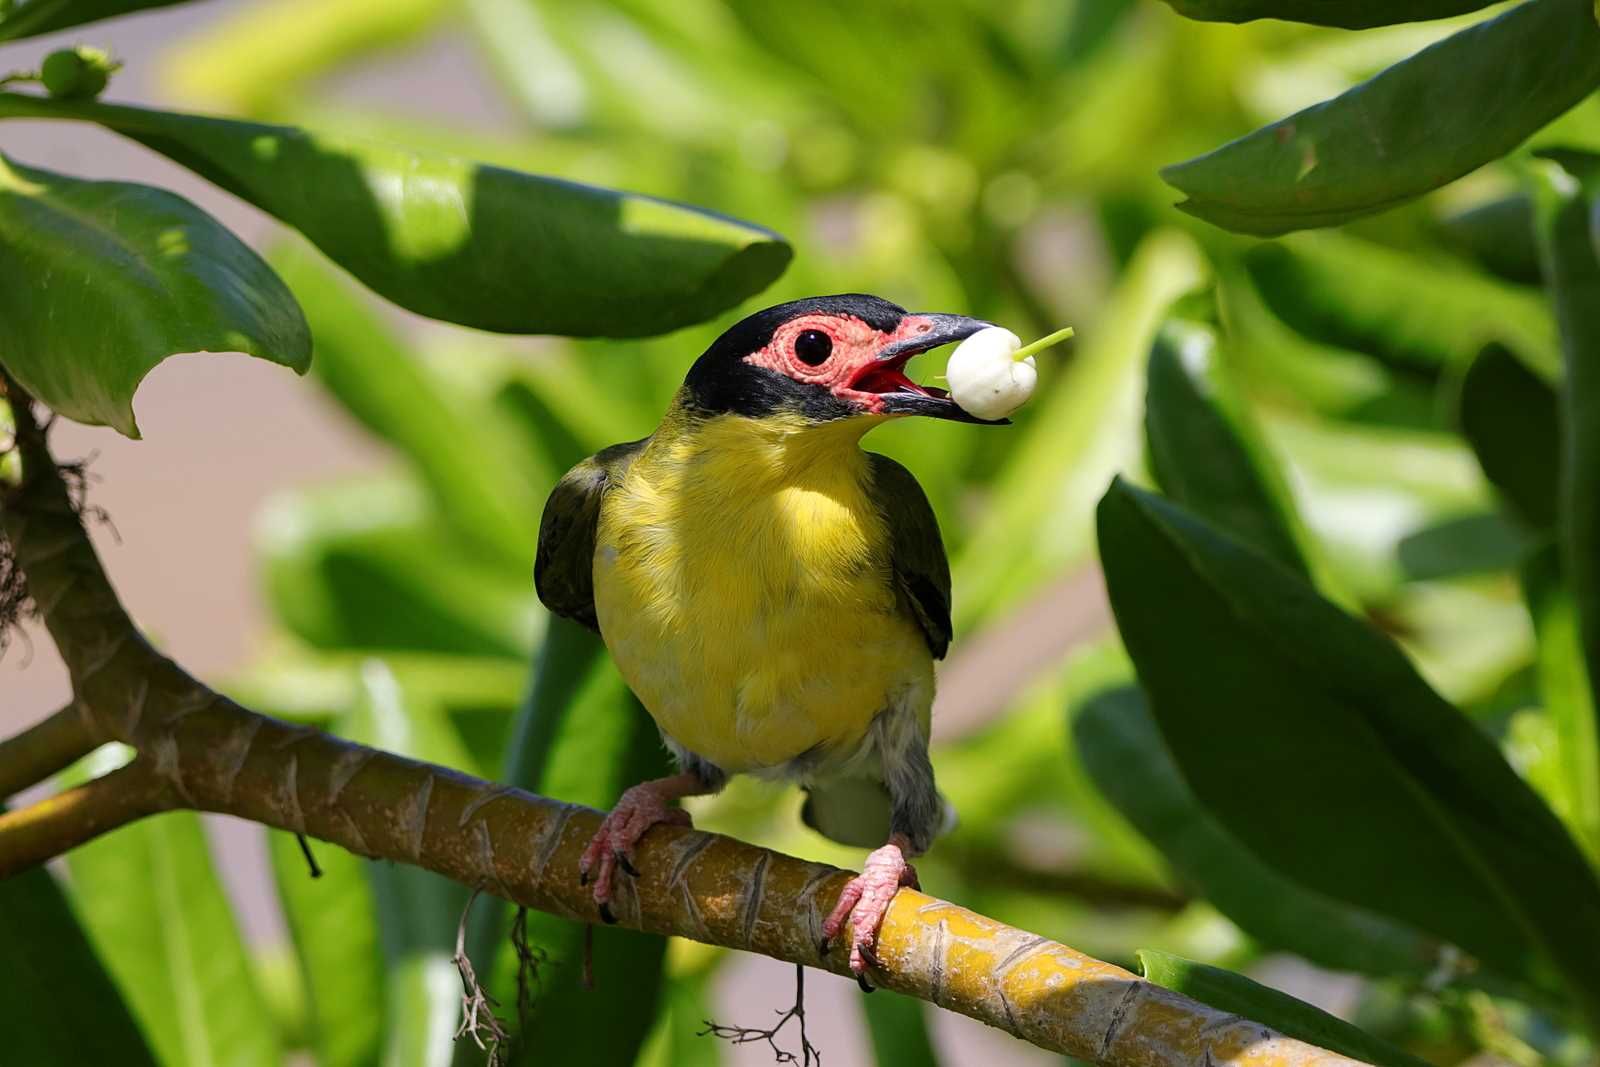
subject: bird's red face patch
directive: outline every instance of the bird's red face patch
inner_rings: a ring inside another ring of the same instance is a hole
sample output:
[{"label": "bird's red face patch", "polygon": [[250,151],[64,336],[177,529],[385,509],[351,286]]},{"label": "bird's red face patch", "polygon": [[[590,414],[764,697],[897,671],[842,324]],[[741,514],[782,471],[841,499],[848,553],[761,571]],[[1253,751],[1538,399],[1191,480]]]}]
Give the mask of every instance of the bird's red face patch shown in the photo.
[{"label": "bird's red face patch", "polygon": [[913,344],[903,346],[903,355],[883,359],[882,352],[931,332],[935,323],[925,315],[905,315],[893,333],[883,333],[854,316],[817,313],[797,317],[779,326],[766,346],[746,357],[747,362],[772,370],[796,381],[827,388],[831,393],[868,413],[883,413],[887,394],[908,393],[929,397],[944,397],[943,390],[925,388],[911,381],[903,372],[904,365],[919,349]]}]

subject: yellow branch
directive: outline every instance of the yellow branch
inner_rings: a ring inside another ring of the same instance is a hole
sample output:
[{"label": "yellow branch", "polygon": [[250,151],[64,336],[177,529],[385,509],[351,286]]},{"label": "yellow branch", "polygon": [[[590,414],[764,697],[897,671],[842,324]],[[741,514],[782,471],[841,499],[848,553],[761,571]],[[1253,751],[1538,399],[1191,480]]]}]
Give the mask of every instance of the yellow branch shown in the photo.
[{"label": "yellow branch", "polygon": [[[0,817],[0,878],[156,808],[183,807],[229,814],[322,839],[362,855],[420,866],[522,905],[587,922],[595,918],[592,898],[576,877],[579,854],[599,824],[599,813],[378,751],[250,712],[201,684],[142,640],[116,599],[24,403],[17,405],[18,440],[24,449],[25,483],[0,495],[0,522],[73,678],[76,698],[95,731],[134,743],[141,755],[130,767],[39,805]],[[982,1021],[1046,1049],[1117,1067],[1334,1067],[1355,1062],[1152,985],[1113,965],[930,896],[901,889],[883,925],[875,983]],[[614,911],[622,925],[846,973],[846,951],[820,954],[820,926],[850,873],[691,829],[663,826],[652,830],[639,849],[637,879],[622,878]]]}]

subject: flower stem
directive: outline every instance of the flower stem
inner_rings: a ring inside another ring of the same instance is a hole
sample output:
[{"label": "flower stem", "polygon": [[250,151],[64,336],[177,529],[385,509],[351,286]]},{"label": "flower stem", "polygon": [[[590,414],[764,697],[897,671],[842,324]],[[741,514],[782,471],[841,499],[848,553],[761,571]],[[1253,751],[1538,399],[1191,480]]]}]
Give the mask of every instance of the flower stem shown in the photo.
[{"label": "flower stem", "polygon": [[1013,356],[1013,360],[1020,361],[1038,352],[1053,346],[1073,336],[1074,332],[1073,327],[1066,327],[1021,347]]}]

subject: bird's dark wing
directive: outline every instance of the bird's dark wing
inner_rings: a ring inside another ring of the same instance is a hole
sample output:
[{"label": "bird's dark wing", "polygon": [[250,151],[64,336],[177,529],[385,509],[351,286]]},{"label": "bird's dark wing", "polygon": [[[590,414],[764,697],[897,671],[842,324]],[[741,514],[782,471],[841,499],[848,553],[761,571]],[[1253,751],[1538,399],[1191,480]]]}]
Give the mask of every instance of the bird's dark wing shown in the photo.
[{"label": "bird's dark wing", "polygon": [[556,485],[545,505],[539,532],[534,581],[539,598],[550,611],[578,622],[599,633],[594,601],[593,564],[602,499],[607,486],[619,479],[649,439],[645,439],[611,446],[573,467]]},{"label": "bird's dark wing", "polygon": [[893,574],[898,594],[917,621],[935,658],[943,659],[952,636],[950,567],[935,516],[921,486],[904,466],[884,456],[868,452],[872,481],[871,496],[889,528]]}]

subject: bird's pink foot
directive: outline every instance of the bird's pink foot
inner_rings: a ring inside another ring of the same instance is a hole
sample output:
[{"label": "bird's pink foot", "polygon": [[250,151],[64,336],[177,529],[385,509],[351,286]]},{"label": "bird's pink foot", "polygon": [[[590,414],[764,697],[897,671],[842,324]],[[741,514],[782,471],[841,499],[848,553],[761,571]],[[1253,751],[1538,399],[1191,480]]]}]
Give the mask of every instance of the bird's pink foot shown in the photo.
[{"label": "bird's pink foot", "polygon": [[846,885],[837,904],[822,925],[824,952],[849,921],[853,934],[849,964],[852,972],[865,989],[871,990],[863,976],[868,966],[878,966],[875,950],[878,933],[885,915],[898,889],[903,886],[918,887],[915,868],[905,860],[903,842],[894,839],[869,855],[861,873]]},{"label": "bird's pink foot", "polygon": [[593,896],[603,920],[609,924],[617,921],[610,908],[615,871],[619,868],[631,875],[638,875],[634,865],[634,847],[652,826],[662,823],[690,826],[690,816],[684,809],[671,806],[670,801],[682,795],[682,791],[672,788],[677,779],[664,779],[645,782],[627,789],[589,843],[579,864],[581,883],[588,884],[592,877],[594,883]]}]

